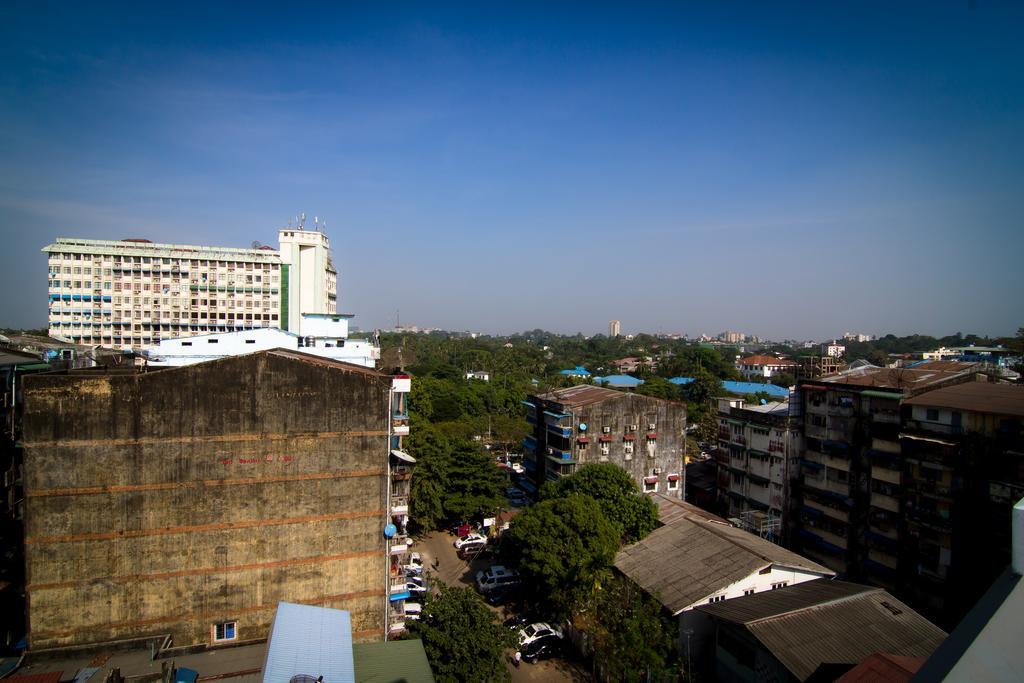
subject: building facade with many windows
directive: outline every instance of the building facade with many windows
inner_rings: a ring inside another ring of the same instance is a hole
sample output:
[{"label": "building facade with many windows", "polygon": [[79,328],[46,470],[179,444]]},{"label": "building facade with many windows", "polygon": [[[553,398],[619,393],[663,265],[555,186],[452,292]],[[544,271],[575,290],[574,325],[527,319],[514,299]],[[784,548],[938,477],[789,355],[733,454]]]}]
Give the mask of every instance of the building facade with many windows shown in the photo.
[{"label": "building facade with many windows", "polygon": [[153,243],[146,240],[97,240],[61,238],[41,250],[48,254],[49,335],[82,344],[137,348],[157,343],[162,339],[270,327],[300,332],[301,313],[336,313],[337,275],[329,257],[327,237],[318,231],[280,230],[281,251],[266,246],[246,249]]},{"label": "building facade with many windows", "polygon": [[740,520],[745,528],[773,542],[785,543],[789,535],[791,489],[799,471],[799,460],[802,449],[801,426],[796,417],[800,404],[790,405],[789,401],[749,405],[742,399],[720,397],[718,401],[719,433],[715,459],[718,465],[718,502],[724,514]]},{"label": "building facade with many windows", "polygon": [[533,426],[533,434],[526,438],[523,464],[527,473],[523,481],[528,488],[540,487],[545,481],[571,475],[579,466],[589,463],[612,462],[627,471],[644,493],[664,493],[670,497],[681,498],[683,486],[686,415],[686,404],[589,385],[578,385],[531,397],[525,401],[527,421]]}]

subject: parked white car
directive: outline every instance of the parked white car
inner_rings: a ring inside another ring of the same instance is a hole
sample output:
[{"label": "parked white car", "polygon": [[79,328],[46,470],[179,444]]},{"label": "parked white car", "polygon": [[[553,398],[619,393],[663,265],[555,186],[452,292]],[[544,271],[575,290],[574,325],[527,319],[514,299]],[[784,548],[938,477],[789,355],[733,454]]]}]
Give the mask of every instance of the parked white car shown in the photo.
[{"label": "parked white car", "polygon": [[421,575],[423,570],[423,565],[420,553],[418,552],[412,552],[409,559],[409,563],[403,566],[404,573],[407,575]]},{"label": "parked white car", "polygon": [[473,543],[480,544],[487,544],[487,538],[481,534],[475,533],[471,533],[456,539],[453,546],[457,549],[461,549],[465,545]]},{"label": "parked white car", "polygon": [[404,606],[405,618],[407,620],[419,620],[422,612],[422,605],[419,603],[406,601]]},{"label": "parked white car", "polygon": [[476,585],[478,590],[482,593],[486,593],[494,590],[510,588],[520,585],[520,579],[517,572],[500,565],[495,565],[486,570],[478,571],[476,575]]},{"label": "parked white car", "polygon": [[406,589],[411,593],[415,595],[421,595],[429,592],[429,588],[423,580],[422,578],[415,576],[408,576],[406,579]]},{"label": "parked white car", "polygon": [[542,622],[537,623],[531,624],[520,630],[519,635],[520,649],[525,647],[537,639],[552,635],[562,639],[562,632],[558,629]]}]

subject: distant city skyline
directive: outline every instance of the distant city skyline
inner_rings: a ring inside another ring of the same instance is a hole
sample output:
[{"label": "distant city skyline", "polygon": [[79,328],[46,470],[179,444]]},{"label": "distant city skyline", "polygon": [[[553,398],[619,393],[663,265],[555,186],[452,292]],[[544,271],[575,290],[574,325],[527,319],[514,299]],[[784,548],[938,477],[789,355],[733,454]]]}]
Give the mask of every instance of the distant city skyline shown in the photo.
[{"label": "distant city skyline", "polygon": [[4,4],[0,14],[0,238],[0,287],[8,294],[0,308],[0,326],[43,328],[48,313],[43,247],[58,237],[109,239],[140,237],[158,242],[245,247],[256,241],[275,246],[278,229],[299,212],[325,219],[338,274],[339,305],[361,329],[393,327],[398,309],[404,324],[504,334],[540,328],[561,333],[607,334],[609,319],[622,320],[622,334],[684,332],[692,337],[732,329],[770,339],[827,339],[851,330],[872,334],[1013,335],[1024,323],[1020,257],[1024,250],[1024,55],[1017,44],[1024,6],[1009,2],[820,4],[739,2],[728,5],[595,5],[583,14],[574,5],[321,6],[300,13],[276,7]]}]

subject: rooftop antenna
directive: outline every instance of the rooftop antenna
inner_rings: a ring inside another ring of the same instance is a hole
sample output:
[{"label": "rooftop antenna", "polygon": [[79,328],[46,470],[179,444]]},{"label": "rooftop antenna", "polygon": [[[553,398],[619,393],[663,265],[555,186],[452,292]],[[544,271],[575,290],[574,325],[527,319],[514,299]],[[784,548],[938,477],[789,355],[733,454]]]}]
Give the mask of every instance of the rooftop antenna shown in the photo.
[{"label": "rooftop antenna", "polygon": [[304,230],[304,224],[306,219],[306,215],[304,211],[300,215],[298,226],[299,231],[300,230]]}]

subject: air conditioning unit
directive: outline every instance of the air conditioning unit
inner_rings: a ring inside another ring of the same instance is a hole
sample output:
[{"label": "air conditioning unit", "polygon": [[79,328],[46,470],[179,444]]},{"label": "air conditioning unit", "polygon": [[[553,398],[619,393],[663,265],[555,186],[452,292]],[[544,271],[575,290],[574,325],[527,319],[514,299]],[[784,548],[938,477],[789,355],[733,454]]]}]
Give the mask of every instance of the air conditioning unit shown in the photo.
[{"label": "air conditioning unit", "polygon": [[654,423],[649,423],[648,425],[648,429],[651,431],[655,430],[656,428],[656,424]]},{"label": "air conditioning unit", "polygon": [[660,475],[661,473],[661,468],[656,467],[652,469],[653,476],[654,475]]},{"label": "air conditioning unit", "polygon": [[607,434],[611,432],[611,428],[609,426],[605,426],[603,427],[602,428],[602,432]]}]

